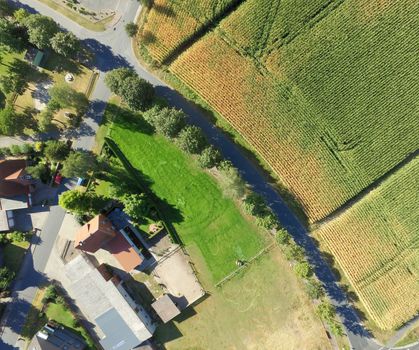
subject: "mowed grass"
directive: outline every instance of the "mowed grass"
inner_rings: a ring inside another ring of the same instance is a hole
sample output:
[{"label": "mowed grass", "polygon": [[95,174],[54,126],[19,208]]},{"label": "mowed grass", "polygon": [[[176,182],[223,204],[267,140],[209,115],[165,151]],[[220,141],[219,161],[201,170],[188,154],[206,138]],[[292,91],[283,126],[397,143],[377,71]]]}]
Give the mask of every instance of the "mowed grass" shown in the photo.
[{"label": "mowed grass", "polygon": [[149,180],[151,189],[162,201],[166,202],[161,209],[166,220],[173,225],[187,248],[192,245],[197,247],[211,273],[213,283],[217,282],[236,268],[236,259],[249,259],[266,246],[268,238],[266,234],[262,233],[253,223],[243,217],[240,211],[234,202],[224,196],[213,178],[198,167],[192,158],[182,152],[173,144],[163,137],[154,135],[148,132],[144,121],[139,117],[134,121],[126,116],[119,115],[112,126],[110,136],[118,145],[134,167],[144,174]]},{"label": "mowed grass", "polygon": [[11,270],[17,275],[19,271],[24,258],[26,252],[30,245],[28,241],[22,242],[13,241],[6,244],[3,250],[3,256],[5,266]]},{"label": "mowed grass", "polygon": [[419,220],[419,193],[415,189],[419,188],[419,158],[416,158],[390,178],[381,186],[370,193],[363,199],[338,218],[320,228],[315,234],[323,240],[336,258],[338,263],[349,280],[369,314],[378,326],[383,329],[395,329],[417,314],[419,310],[419,300],[418,296],[419,284],[419,230],[417,224]]},{"label": "mowed grass", "polygon": [[256,260],[238,276],[228,282],[220,288],[210,289],[211,296],[191,309],[186,309],[184,313],[168,324],[159,326],[155,335],[157,341],[164,344],[168,350],[201,349],[211,350],[226,349],[234,350],[251,349],[302,350],[326,350],[331,348],[321,323],[314,313],[314,305],[310,302],[305,294],[301,281],[297,279],[288,263],[284,260],[279,248],[275,247],[269,252]]}]

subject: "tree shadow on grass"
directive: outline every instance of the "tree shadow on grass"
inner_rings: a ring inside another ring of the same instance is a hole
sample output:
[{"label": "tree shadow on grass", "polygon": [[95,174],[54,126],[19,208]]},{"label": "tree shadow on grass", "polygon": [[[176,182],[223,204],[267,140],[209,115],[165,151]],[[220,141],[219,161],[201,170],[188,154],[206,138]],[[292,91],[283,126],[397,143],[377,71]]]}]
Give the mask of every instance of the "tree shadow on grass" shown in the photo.
[{"label": "tree shadow on grass", "polygon": [[133,112],[126,108],[121,107],[115,104],[109,103],[107,107],[107,113],[105,114],[109,121],[113,122],[115,126],[124,129],[140,131],[140,132],[148,135],[152,135],[154,131],[152,126],[146,122],[142,116],[138,113]]}]

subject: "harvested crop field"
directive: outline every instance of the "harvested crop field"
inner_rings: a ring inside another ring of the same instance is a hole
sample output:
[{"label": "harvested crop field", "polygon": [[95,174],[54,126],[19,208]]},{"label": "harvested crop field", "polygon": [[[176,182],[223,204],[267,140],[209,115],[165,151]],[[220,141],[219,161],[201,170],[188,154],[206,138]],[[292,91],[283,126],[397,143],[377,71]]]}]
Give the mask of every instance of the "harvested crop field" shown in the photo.
[{"label": "harvested crop field", "polygon": [[316,234],[324,241],[335,256],[339,264],[355,289],[364,305],[376,323],[384,329],[393,329],[413,317],[419,309],[419,230],[417,225],[419,221],[419,177],[419,158],[416,158],[375,190],[338,218],[320,228]]}]

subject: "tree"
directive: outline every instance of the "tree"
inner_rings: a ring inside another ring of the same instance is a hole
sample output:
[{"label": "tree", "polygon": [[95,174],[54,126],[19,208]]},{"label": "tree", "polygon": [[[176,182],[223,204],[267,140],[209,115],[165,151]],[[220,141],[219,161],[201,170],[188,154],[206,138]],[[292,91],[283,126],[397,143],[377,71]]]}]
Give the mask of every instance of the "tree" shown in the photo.
[{"label": "tree", "polygon": [[4,18],[0,18],[0,48],[5,49],[9,51],[13,51],[18,50],[21,48],[21,42],[20,38],[16,35],[17,33],[17,29],[15,25]]},{"label": "tree", "polygon": [[313,272],[311,267],[309,263],[306,261],[302,261],[304,262],[299,262],[294,266],[294,270],[298,277],[305,278],[305,279],[311,276]]},{"label": "tree", "polygon": [[78,150],[70,153],[63,163],[62,174],[66,177],[76,177],[87,178],[91,172],[98,171],[99,165],[95,155],[89,151]]},{"label": "tree", "polygon": [[278,221],[274,213],[268,208],[266,212],[263,216],[260,216],[256,217],[256,224],[259,226],[268,230],[272,230],[277,228],[278,226]]},{"label": "tree", "polygon": [[130,22],[125,25],[125,29],[129,37],[134,37],[137,33],[138,29],[138,25],[132,22]]},{"label": "tree", "polygon": [[137,76],[127,77],[123,83],[121,87],[121,96],[127,104],[129,108],[135,111],[143,111],[151,105],[153,99],[155,94],[154,87],[149,83],[143,79],[141,79]]},{"label": "tree", "polygon": [[305,257],[305,253],[303,248],[299,246],[293,241],[287,246],[287,247],[284,252],[285,256],[288,260],[303,261],[304,261]]},{"label": "tree", "polygon": [[281,245],[288,245],[290,241],[291,238],[290,235],[286,229],[280,228],[276,233],[275,237],[277,242]]},{"label": "tree", "polygon": [[44,296],[42,301],[45,303],[50,302],[54,302],[56,299],[58,295],[56,288],[54,285],[50,285],[46,288]]},{"label": "tree", "polygon": [[135,76],[137,74],[132,69],[126,68],[118,68],[113,70],[108,73],[107,74],[105,78],[105,83],[111,91],[113,93],[117,95],[121,96],[122,92],[122,86],[125,80],[129,77]]},{"label": "tree", "polygon": [[38,121],[38,127],[39,131],[43,132],[47,132],[51,127],[52,126],[52,122],[54,115],[52,110],[48,108],[46,108],[39,114]]},{"label": "tree", "polygon": [[70,151],[69,147],[68,146],[66,142],[55,140],[51,140],[46,142],[44,150],[44,154],[48,160],[57,162],[62,161],[67,157]]},{"label": "tree", "polygon": [[22,8],[18,9],[19,10],[14,11],[13,15],[15,19],[20,25],[24,25],[25,21],[30,14],[29,13],[29,12]]},{"label": "tree", "polygon": [[192,125],[188,125],[180,132],[176,141],[177,145],[184,151],[191,154],[198,154],[203,150],[207,143],[206,139],[202,132],[202,131],[199,127]]},{"label": "tree", "polygon": [[232,166],[230,162],[222,161],[220,164],[219,169],[220,175],[219,184],[225,196],[230,197],[236,199],[241,198],[244,196],[246,189],[246,185],[236,168]]},{"label": "tree", "polygon": [[0,270],[0,292],[3,292],[7,290],[15,275],[13,271],[12,271],[6,267],[1,267]]},{"label": "tree", "polygon": [[27,27],[29,36],[29,41],[40,49],[50,48],[51,44],[50,41],[59,30],[59,26],[55,21],[48,17],[38,14],[30,14],[24,21],[24,25]]},{"label": "tree", "polygon": [[82,192],[78,190],[71,190],[65,192],[60,195],[59,200],[59,205],[65,209],[77,215],[95,214],[99,213],[101,209],[105,206],[108,200],[107,199],[92,192]]},{"label": "tree", "polygon": [[0,111],[0,133],[4,135],[8,135],[11,136],[19,133],[23,131],[24,126],[22,124],[22,118],[14,111],[12,107],[8,107]]},{"label": "tree", "polygon": [[48,180],[50,175],[50,171],[47,165],[43,163],[38,163],[37,165],[31,166],[26,167],[26,172],[32,176],[34,178],[39,179],[43,182],[46,183]]},{"label": "tree", "polygon": [[317,307],[316,312],[321,319],[326,321],[330,321],[333,320],[336,314],[336,313],[335,309],[333,305],[326,301],[322,301]]},{"label": "tree", "polygon": [[266,214],[268,208],[264,199],[261,195],[254,192],[251,192],[251,193],[247,195],[243,201],[243,207],[244,209],[247,213],[256,217],[262,216]]},{"label": "tree", "polygon": [[13,73],[9,73],[9,74],[1,76],[0,77],[0,85],[2,90],[5,94],[14,93],[12,92],[19,94],[17,95],[22,95],[28,87],[28,83],[25,78],[21,77],[17,74]]},{"label": "tree", "polygon": [[48,104],[48,108],[55,110],[62,108],[72,108],[76,109],[77,113],[83,114],[88,110],[89,102],[85,94],[78,92],[72,88],[62,85],[56,85],[49,90],[49,94],[51,98]]},{"label": "tree", "polygon": [[0,17],[5,17],[11,15],[13,12],[13,8],[7,0],[0,0]]},{"label": "tree", "polygon": [[134,70],[127,68],[119,68],[113,70],[106,75],[105,82],[111,91],[121,97],[127,104],[129,108],[135,111],[142,111],[150,106],[155,94],[153,86],[144,80],[138,77]]},{"label": "tree", "polygon": [[148,215],[150,208],[149,202],[148,201],[144,194],[126,194],[122,199],[124,206],[124,212],[138,222],[146,216]]},{"label": "tree", "polygon": [[57,32],[51,40],[51,46],[54,51],[66,57],[74,57],[80,49],[80,42],[74,34],[70,32]]},{"label": "tree", "polygon": [[203,168],[210,168],[214,167],[218,165],[222,158],[220,152],[211,145],[204,149],[198,157],[198,164]]},{"label": "tree", "polygon": [[167,137],[172,138],[176,137],[182,129],[186,124],[186,115],[182,111],[172,108],[164,108],[155,116],[154,121],[153,127],[154,126],[157,132]]},{"label": "tree", "polygon": [[307,281],[306,288],[307,293],[311,299],[319,299],[323,297],[324,295],[324,291],[321,283],[317,280],[313,278],[312,278]]}]

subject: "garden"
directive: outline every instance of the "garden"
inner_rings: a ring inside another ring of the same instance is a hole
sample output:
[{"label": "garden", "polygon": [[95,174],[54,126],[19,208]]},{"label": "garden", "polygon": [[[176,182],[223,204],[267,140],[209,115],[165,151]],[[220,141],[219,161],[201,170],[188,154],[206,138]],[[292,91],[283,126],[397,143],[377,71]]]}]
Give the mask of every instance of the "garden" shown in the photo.
[{"label": "garden", "polygon": [[45,286],[39,290],[34,299],[25,324],[22,330],[22,336],[29,341],[47,322],[52,321],[57,323],[72,331],[83,338],[87,344],[89,350],[97,349],[96,348],[93,341],[85,329],[80,323],[78,316],[71,310],[65,298],[53,284],[48,286]]}]

